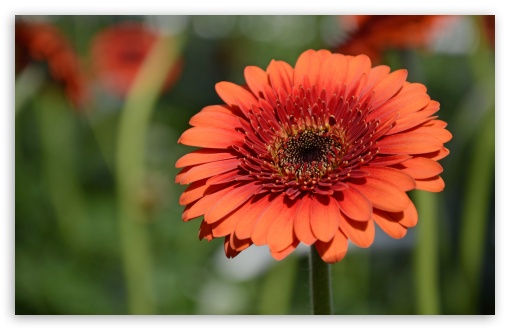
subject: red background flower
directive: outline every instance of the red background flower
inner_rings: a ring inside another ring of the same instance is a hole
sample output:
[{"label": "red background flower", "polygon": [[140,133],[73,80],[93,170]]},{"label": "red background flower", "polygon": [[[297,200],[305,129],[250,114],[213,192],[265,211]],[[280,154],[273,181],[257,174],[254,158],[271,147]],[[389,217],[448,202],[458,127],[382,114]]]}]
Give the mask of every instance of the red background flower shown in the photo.
[{"label": "red background flower", "polygon": [[[120,96],[125,96],[129,91],[131,85],[146,57],[160,34],[143,23],[127,22],[122,23],[108,27],[97,34],[93,41],[92,46],[91,54],[94,71],[103,86],[113,93]],[[181,71],[182,60],[181,58],[169,72],[163,87],[165,91],[174,84]]]},{"label": "red background flower", "polygon": [[49,71],[53,79],[63,85],[64,89],[72,104],[78,108],[82,107],[88,98],[88,80],[81,62],[68,40],[56,27],[49,23],[41,22],[32,22],[17,20],[15,27],[15,34],[16,66],[15,70],[18,74],[32,60],[39,61],[47,63]]},{"label": "red background flower", "polygon": [[349,35],[346,41],[339,45],[335,51],[342,54],[351,55],[365,54],[371,58],[374,63],[380,63],[384,51],[392,49],[427,49],[438,33],[442,33],[442,31],[455,16],[431,15],[354,15],[340,18],[342,22],[348,22],[345,27],[352,30]]}]

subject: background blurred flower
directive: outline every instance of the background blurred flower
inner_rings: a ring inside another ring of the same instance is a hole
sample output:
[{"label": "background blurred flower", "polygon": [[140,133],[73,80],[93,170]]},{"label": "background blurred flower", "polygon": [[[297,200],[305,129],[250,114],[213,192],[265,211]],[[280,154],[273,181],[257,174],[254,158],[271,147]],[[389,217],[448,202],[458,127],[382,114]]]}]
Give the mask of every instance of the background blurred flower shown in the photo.
[{"label": "background blurred flower", "polygon": [[410,227],[415,226],[418,220],[416,208],[405,192],[415,189],[438,192],[444,189],[444,183],[439,175],[444,169],[436,162],[450,153],[443,145],[451,139],[451,134],[445,129],[446,123],[433,116],[439,109],[439,103],[430,99],[423,85],[406,82],[407,70],[391,72],[388,66],[371,67],[370,59],[364,55],[354,57],[331,53],[325,50],[308,50],[300,56],[294,68],[282,61],[272,61],[266,71],[254,66],[245,68],[246,87],[227,82],[218,83],[215,89],[226,105],[207,106],[190,120],[191,127],[180,136],[179,143],[202,148],[180,158],[175,166],[183,169],[175,179],[182,184],[191,184],[181,197],[180,203],[186,206],[183,216],[184,222],[204,215],[199,236],[210,240],[216,237],[225,237],[225,254],[232,258],[252,244],[267,245],[275,260],[283,259],[302,242],[316,247],[323,260],[329,263],[339,262],[346,254],[349,240],[361,247],[369,247],[374,239],[376,222],[392,238],[402,238]]},{"label": "background blurred flower", "polygon": [[15,24],[15,70],[16,74],[20,73],[31,61],[41,61],[47,64],[51,77],[57,82],[62,84],[68,97],[73,105],[77,107],[83,106],[88,96],[87,77],[78,57],[67,39],[56,27],[49,23],[17,20]]},{"label": "background blurred flower", "polygon": [[384,51],[391,49],[403,49],[422,48],[426,49],[436,37],[447,25],[456,16],[426,15],[354,15],[341,17],[341,23],[345,29],[350,30],[351,33],[347,40],[336,48],[336,52],[348,55],[366,54],[376,63],[380,63]]},{"label": "background blurred flower", "polygon": [[[119,96],[126,96],[130,88],[132,83],[151,48],[159,36],[158,32],[143,23],[131,22],[124,22],[119,24],[110,26],[100,32],[94,39],[92,44],[91,57],[93,69],[101,84],[109,91]],[[173,85],[181,72],[182,60],[179,60],[175,66],[169,71],[168,76],[162,88],[166,90]]]},{"label": "background blurred flower", "polygon": [[484,15],[482,18],[483,30],[486,39],[489,44],[492,48],[493,49],[495,49],[495,15]]}]

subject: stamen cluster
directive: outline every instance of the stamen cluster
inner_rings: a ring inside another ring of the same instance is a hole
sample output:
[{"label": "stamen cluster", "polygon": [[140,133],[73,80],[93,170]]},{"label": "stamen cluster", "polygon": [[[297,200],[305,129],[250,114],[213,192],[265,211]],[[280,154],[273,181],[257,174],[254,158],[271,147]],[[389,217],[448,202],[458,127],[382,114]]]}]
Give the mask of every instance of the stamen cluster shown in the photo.
[{"label": "stamen cluster", "polygon": [[298,182],[315,182],[334,169],[337,165],[337,161],[342,155],[342,146],[338,139],[324,130],[312,131],[314,130],[306,130],[291,137],[280,139],[275,143],[276,148],[273,158],[280,173],[288,179]]}]

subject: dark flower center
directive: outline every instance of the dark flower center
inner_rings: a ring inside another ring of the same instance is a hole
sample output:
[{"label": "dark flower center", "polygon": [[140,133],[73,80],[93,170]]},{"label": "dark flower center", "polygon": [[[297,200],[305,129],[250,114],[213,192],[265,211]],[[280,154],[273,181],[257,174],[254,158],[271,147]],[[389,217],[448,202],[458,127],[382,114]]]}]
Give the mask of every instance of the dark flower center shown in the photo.
[{"label": "dark flower center", "polygon": [[337,166],[337,160],[341,157],[342,145],[335,136],[324,130],[314,131],[310,130],[306,130],[295,135],[280,140],[277,144],[273,158],[277,167],[282,175],[288,179],[304,183],[318,180],[327,173],[331,172]]},{"label": "dark flower center", "polygon": [[289,138],[284,144],[282,163],[290,163],[299,164],[317,162],[323,162],[327,161],[327,156],[329,148],[333,141],[330,137],[321,135],[310,131],[304,131],[304,132],[294,137]]}]

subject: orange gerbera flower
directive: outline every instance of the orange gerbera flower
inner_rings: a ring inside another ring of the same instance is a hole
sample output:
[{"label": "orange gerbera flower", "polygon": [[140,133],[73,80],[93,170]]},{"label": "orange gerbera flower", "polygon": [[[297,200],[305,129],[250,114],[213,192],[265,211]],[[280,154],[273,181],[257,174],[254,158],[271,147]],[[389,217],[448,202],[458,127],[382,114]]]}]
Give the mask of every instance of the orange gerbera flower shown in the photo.
[{"label": "orange gerbera flower", "polygon": [[347,252],[348,240],[361,247],[368,247],[373,243],[376,223],[392,238],[403,238],[408,228],[417,225],[417,210],[405,192],[416,189],[438,192],[444,189],[444,183],[440,176],[442,168],[437,162],[450,152],[442,145],[451,139],[445,123],[433,116],[439,109],[439,103],[431,100],[422,84],[406,82],[407,70],[391,72],[388,66],[371,67],[371,60],[363,54],[355,57],[333,54],[326,50],[308,50],[300,56],[294,68],[282,61],[272,61],[266,71],[254,66],[246,67],[244,74],[248,86],[241,86],[228,82],[217,83],[216,91],[226,104],[207,106],[190,119],[191,127],[179,139],[180,143],[201,148],[180,158],[175,165],[182,169],[176,178],[176,182],[190,185],[180,197],[184,222],[204,215],[198,238],[225,237],[224,246],[227,257],[233,257],[252,244],[268,246],[273,257],[279,260],[285,258],[302,242],[308,245],[314,245],[325,262],[332,263],[340,261]]},{"label": "orange gerbera flower", "polygon": [[16,21],[15,30],[16,67],[14,72],[19,73],[31,60],[42,61],[47,63],[49,71],[53,79],[62,84],[68,97],[72,104],[79,107],[83,105],[88,96],[87,83],[87,79],[78,57],[71,45],[64,35],[54,26],[48,23],[40,22]]},{"label": "orange gerbera flower", "polygon": [[[141,23],[129,22],[124,22],[109,27],[98,34],[94,39],[92,45],[92,56],[93,68],[103,86],[113,93],[120,96],[125,96],[129,91],[131,85],[146,57],[159,36],[158,32]],[[165,90],[171,87],[180,73],[181,67],[181,60],[170,71],[163,87]]]},{"label": "orange gerbera flower", "polygon": [[343,18],[348,22],[354,21],[356,27],[347,41],[338,47],[336,51],[343,54],[350,55],[366,54],[375,62],[379,62],[384,51],[390,49],[406,49],[426,47],[431,44],[439,32],[444,28],[445,24],[455,16],[427,15],[356,15]]}]

